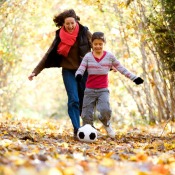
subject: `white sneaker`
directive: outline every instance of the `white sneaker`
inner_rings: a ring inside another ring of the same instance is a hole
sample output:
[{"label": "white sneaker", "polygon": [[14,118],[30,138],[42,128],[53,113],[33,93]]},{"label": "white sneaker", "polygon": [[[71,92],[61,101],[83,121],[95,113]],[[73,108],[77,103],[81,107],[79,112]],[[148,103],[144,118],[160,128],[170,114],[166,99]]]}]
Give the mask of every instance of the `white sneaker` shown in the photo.
[{"label": "white sneaker", "polygon": [[115,133],[113,129],[112,128],[111,123],[107,128],[105,125],[105,129],[107,133],[109,136],[109,137],[114,138],[115,138]]}]

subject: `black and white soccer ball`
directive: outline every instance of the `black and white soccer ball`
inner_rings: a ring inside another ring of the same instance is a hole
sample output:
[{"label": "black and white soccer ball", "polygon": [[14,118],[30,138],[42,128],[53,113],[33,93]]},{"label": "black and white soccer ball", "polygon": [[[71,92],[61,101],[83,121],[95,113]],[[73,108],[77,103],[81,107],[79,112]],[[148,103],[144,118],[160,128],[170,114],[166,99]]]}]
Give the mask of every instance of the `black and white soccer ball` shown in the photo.
[{"label": "black and white soccer ball", "polygon": [[79,128],[77,133],[77,137],[80,141],[87,142],[95,142],[97,139],[97,130],[90,125],[91,124],[87,124]]}]

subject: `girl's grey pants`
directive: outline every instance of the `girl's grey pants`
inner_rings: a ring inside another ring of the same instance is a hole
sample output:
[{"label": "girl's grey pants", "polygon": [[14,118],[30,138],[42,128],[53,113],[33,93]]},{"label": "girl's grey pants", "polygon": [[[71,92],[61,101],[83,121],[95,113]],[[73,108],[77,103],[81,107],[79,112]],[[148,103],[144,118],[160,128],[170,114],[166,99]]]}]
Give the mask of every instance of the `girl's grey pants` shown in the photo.
[{"label": "girl's grey pants", "polygon": [[83,121],[83,125],[87,124],[91,124],[93,127],[93,119],[94,109],[96,106],[96,109],[99,113],[98,117],[99,119],[105,126],[109,126],[110,122],[111,115],[111,111],[109,101],[109,91],[107,88],[95,89],[86,88],[84,93],[83,106],[82,110],[82,114],[81,116]]}]

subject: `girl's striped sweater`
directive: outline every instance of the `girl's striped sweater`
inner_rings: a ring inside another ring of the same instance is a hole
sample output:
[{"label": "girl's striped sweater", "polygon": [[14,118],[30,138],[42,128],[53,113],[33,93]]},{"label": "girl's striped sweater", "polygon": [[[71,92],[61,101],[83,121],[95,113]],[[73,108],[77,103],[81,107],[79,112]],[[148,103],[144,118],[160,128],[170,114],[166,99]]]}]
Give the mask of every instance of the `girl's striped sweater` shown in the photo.
[{"label": "girl's striped sweater", "polygon": [[83,75],[86,69],[87,69],[88,73],[88,75],[107,75],[110,70],[112,67],[113,66],[122,74],[133,81],[134,80],[138,77],[132,73],[123,66],[122,65],[112,53],[106,51],[106,54],[100,62],[97,62],[94,57],[92,53],[92,52],[87,53],[84,57],[77,71],[76,72],[75,77],[78,73],[79,74]]}]

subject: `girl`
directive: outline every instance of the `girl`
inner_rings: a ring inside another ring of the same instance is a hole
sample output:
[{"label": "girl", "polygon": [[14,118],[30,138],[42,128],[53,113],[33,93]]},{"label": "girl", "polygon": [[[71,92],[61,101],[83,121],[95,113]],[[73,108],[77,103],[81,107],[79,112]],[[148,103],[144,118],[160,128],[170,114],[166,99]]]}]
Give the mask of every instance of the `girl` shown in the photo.
[{"label": "girl", "polygon": [[75,75],[78,82],[82,82],[82,77],[87,68],[88,74],[88,78],[86,83],[86,87],[84,95],[83,103],[82,114],[83,125],[87,124],[91,124],[93,127],[93,113],[95,105],[100,114],[98,117],[99,119],[103,124],[108,134],[111,138],[115,138],[115,133],[113,129],[112,128],[110,121],[111,117],[111,111],[109,101],[108,78],[108,72],[110,71],[111,67],[113,67],[128,78],[136,83],[137,85],[143,83],[143,80],[139,77],[130,72],[123,66],[121,64],[112,53],[105,51],[104,50],[104,46],[105,42],[104,33],[100,32],[95,32],[92,36],[92,49],[93,51],[86,54],[83,59]]}]

